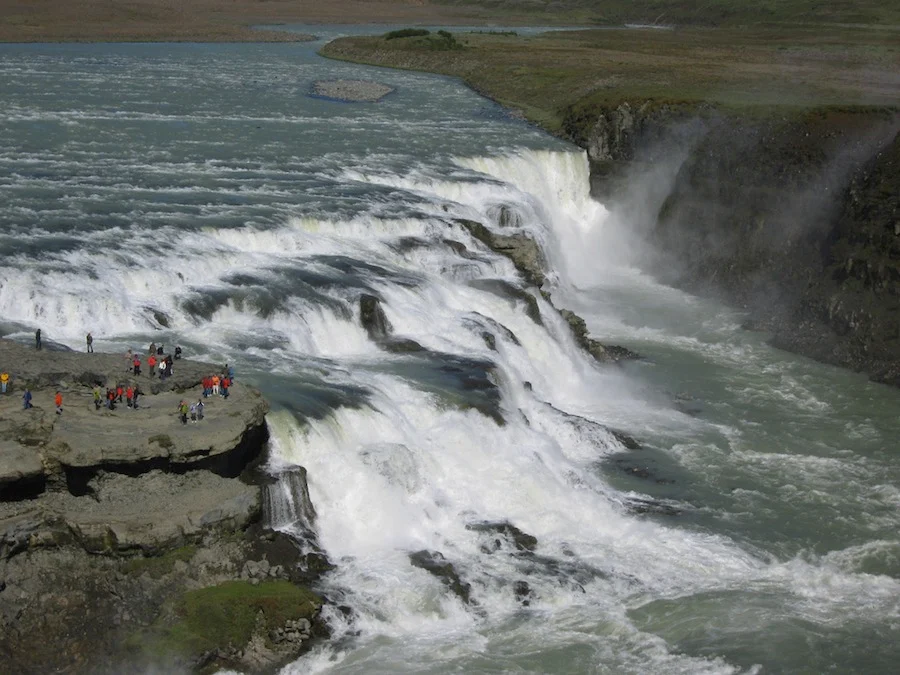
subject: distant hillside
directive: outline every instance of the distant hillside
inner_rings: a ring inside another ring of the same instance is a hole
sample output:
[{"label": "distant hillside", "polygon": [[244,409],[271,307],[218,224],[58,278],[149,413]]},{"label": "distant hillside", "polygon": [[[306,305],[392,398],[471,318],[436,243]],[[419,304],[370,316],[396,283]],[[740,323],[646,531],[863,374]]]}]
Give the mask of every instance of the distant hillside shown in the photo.
[{"label": "distant hillside", "polygon": [[789,22],[900,25],[900,1],[896,0],[436,0],[439,4],[458,7],[466,7],[519,17],[530,15],[547,23],[557,24],[566,19],[579,24],[616,25],[627,23],[717,25],[736,25]]}]

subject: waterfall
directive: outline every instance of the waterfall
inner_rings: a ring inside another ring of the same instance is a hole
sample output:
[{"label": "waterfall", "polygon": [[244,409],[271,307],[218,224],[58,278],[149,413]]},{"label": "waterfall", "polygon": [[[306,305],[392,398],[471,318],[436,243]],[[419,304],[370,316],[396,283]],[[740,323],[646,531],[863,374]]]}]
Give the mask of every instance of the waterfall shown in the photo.
[{"label": "waterfall", "polygon": [[299,466],[280,471],[272,482],[265,484],[263,490],[263,514],[264,522],[268,527],[278,530],[290,530],[302,532],[314,530],[316,513],[309,495],[306,468]]}]

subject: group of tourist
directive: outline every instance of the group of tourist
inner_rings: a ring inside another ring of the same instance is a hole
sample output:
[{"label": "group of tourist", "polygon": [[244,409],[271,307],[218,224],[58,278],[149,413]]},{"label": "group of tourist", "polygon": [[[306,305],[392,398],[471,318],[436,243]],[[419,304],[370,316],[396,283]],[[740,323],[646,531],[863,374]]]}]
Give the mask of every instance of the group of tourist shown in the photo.
[{"label": "group of tourist", "polygon": [[207,398],[214,395],[220,395],[227,399],[229,395],[229,389],[233,382],[234,374],[234,369],[226,364],[224,371],[221,375],[215,374],[202,378],[203,397]]},{"label": "group of tourist", "polygon": [[[138,384],[122,383],[106,388],[105,394],[98,383],[93,388],[93,400],[96,411],[102,407],[113,410],[124,401],[127,407],[137,411],[139,399],[144,393]],[[182,358],[182,350],[180,346],[176,346],[172,355],[165,355],[164,345],[153,342],[149,345],[147,361],[148,377],[154,377],[158,371],[161,380],[173,375],[173,362]],[[234,369],[227,364],[221,374],[214,374],[202,378],[203,399],[218,394],[227,399],[234,377]],[[197,422],[204,419],[204,404],[202,398],[190,405],[183,398],[179,403],[177,411],[181,422],[186,425],[188,421]],[[126,371],[136,377],[141,375],[142,363],[141,356],[129,349],[126,354]],[[33,408],[33,394],[27,386],[23,394],[23,409]],[[7,393],[10,377],[9,372],[0,372],[0,392]],[[60,391],[55,392],[56,415],[62,415],[62,395]],[[37,350],[42,350],[42,337],[41,328],[35,331],[35,346]],[[93,336],[89,331],[86,335],[87,353],[93,353]]]},{"label": "group of tourist", "polygon": [[188,421],[188,416],[190,416],[190,422],[195,423],[204,419],[204,410],[205,406],[201,398],[195,403],[189,405],[183,398],[179,403],[178,410],[179,417],[182,423],[186,425]]},{"label": "group of tourist", "polygon": [[105,395],[101,395],[101,389],[99,385],[95,385],[93,392],[93,397],[95,410],[99,410],[105,400],[105,407],[110,410],[116,410],[116,403],[121,403],[124,397],[128,408],[138,409],[138,399],[143,393],[139,386],[118,384],[115,388],[107,388]]}]

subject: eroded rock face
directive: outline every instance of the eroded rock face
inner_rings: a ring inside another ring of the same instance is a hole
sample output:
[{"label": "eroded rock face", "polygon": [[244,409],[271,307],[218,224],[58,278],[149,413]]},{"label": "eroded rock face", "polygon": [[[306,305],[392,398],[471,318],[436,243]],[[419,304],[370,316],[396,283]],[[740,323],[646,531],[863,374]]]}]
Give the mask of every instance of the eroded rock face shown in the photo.
[{"label": "eroded rock face", "polygon": [[[254,600],[258,585],[287,584],[278,594],[292,593],[314,598],[301,584],[313,583],[331,564],[314,549],[301,551],[295,541],[261,526],[261,470],[268,434],[265,419],[268,404],[254,388],[236,382],[227,398],[206,398],[204,420],[183,425],[175,412],[180,401],[200,399],[199,379],[223,367],[181,360],[175,362],[175,375],[155,390],[148,375],[135,375],[123,356],[49,351],[0,340],[0,360],[13,367],[10,391],[0,398],[0,603],[0,652],[10,672],[119,672],[160,669],[182,671],[214,664],[263,671],[295,657],[323,627],[317,616],[321,601],[313,600],[304,616],[270,615],[260,606],[264,630],[248,630],[242,645],[224,645],[202,632],[203,621],[189,629],[197,634],[186,643],[169,638],[186,633],[176,625],[188,619],[192,593],[208,591],[215,598],[222,583],[239,583],[232,591]],[[114,410],[95,407],[91,387],[96,382],[106,386],[137,384],[145,392],[135,410],[123,402]],[[27,386],[32,393],[33,408],[23,409],[21,396]],[[63,394],[63,411],[57,415],[53,401],[56,390]],[[296,479],[305,485],[305,471]]]},{"label": "eroded rock face", "polygon": [[435,551],[422,550],[409,555],[412,566],[418,567],[430,573],[438,578],[465,603],[471,603],[471,585],[462,581],[453,564],[445,559],[442,553]]},{"label": "eroded rock face", "polygon": [[589,332],[584,319],[568,309],[560,309],[559,313],[571,329],[577,343],[599,362],[615,362],[623,360],[631,360],[641,358],[638,354],[622,346],[610,345],[605,345],[589,336]]},{"label": "eroded rock face", "polygon": [[362,325],[367,331],[371,339],[376,340],[381,340],[388,337],[392,329],[391,325],[386,316],[378,298],[369,294],[362,294],[359,301],[360,309],[360,320]]},{"label": "eroded rock face", "polygon": [[546,279],[547,262],[538,244],[529,236],[523,233],[504,235],[496,234],[480,223],[464,219],[456,219],[455,222],[462,226],[476,239],[482,242],[492,250],[509,258],[527,281],[538,287],[542,286]]},{"label": "eroded rock face", "polygon": [[671,156],[675,147],[684,161],[673,167],[669,196],[661,200],[656,226],[647,239],[660,255],[647,265],[655,272],[668,271],[662,280],[699,293],[713,294],[751,313],[748,325],[771,333],[772,344],[825,362],[867,372],[873,379],[900,386],[900,342],[896,328],[900,323],[898,247],[900,183],[900,121],[895,110],[822,108],[799,111],[779,110],[751,116],[699,106],[634,102],[609,109],[587,106],[568,110],[563,133],[587,150],[591,161],[593,193],[606,196],[621,194],[621,175],[634,175]]}]

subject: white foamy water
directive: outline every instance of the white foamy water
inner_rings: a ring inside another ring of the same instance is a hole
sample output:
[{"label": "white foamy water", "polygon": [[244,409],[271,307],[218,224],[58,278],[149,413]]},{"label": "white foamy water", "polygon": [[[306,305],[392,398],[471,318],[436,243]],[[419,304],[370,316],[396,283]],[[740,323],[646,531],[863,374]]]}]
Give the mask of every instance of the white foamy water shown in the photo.
[{"label": "white foamy water", "polygon": [[[189,355],[227,361],[271,399],[272,470],[286,476],[265,507],[275,525],[319,544],[336,566],[317,589],[350,611],[326,610],[334,635],[284,672],[613,672],[617,673],[890,672],[900,622],[898,544],[897,393],[856,376],[774,351],[759,336],[740,331],[741,316],[658,283],[632,265],[640,246],[623,215],[590,198],[586,155],[517,122],[451,81],[324,62],[299,46],[99,46],[1,47],[0,187],[10,200],[0,217],[0,317],[6,334],[26,340],[39,325],[47,338],[76,349],[89,329],[102,349],[117,350],[153,341],[183,345]],[[553,304],[525,283],[511,262],[475,240],[458,219],[474,220],[501,234],[526,234],[538,241],[550,266],[547,285]],[[368,75],[398,89],[378,105],[342,104],[304,96],[313,79]],[[646,358],[622,366],[600,365],[580,349],[554,306],[577,310],[597,339],[631,348]],[[399,351],[389,351],[361,325],[360,296],[377,296]],[[457,590],[410,561],[422,550],[453,565]],[[298,495],[299,466],[306,467],[314,519]]]}]

